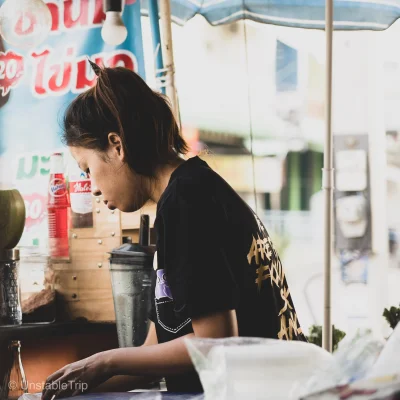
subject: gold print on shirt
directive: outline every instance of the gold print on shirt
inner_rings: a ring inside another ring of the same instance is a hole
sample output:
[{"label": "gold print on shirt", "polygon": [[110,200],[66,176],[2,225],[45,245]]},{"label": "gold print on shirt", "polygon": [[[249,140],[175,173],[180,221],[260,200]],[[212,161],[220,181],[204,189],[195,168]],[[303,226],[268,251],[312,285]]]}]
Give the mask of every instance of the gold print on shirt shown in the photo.
[{"label": "gold print on shirt", "polygon": [[255,282],[260,291],[263,282],[270,278],[271,286],[275,285],[279,291],[283,306],[278,315],[280,318],[280,330],[277,335],[279,339],[293,340],[293,335],[297,336],[303,332],[298,325],[297,317],[290,300],[290,292],[287,286],[283,269],[281,262],[272,244],[272,242],[261,221],[255,216],[258,225],[259,231],[257,235],[252,237],[252,243],[247,258],[249,265],[252,265],[253,259],[257,265],[256,274]]},{"label": "gold print on shirt", "polygon": [[278,334],[278,339],[293,340],[293,333],[296,337],[297,336],[302,333],[302,329],[298,327],[297,316],[297,315],[290,312],[290,317],[288,321],[288,326],[286,320],[286,316],[283,314],[281,317],[281,328]]},{"label": "gold print on shirt", "polygon": [[253,239],[251,247],[247,257],[249,265],[255,257],[256,266],[258,264],[256,283],[259,289],[261,288],[262,281],[271,278],[271,284],[275,283],[279,289],[284,282],[284,273],[281,262],[277,256],[275,251],[272,246],[272,242],[268,236],[262,239],[257,234],[257,240],[253,235]]},{"label": "gold print on shirt", "polygon": [[280,290],[281,297],[284,301],[284,307],[280,310],[279,315],[280,317],[288,308],[292,310],[293,310],[293,307],[290,305],[288,297],[290,292],[288,288],[284,288]]}]

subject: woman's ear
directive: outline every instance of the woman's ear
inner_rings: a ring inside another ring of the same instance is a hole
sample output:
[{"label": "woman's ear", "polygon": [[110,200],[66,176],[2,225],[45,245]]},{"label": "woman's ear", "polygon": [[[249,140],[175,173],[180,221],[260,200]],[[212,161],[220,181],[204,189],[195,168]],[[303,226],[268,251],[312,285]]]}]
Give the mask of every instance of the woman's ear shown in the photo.
[{"label": "woman's ear", "polygon": [[122,144],[122,142],[120,137],[117,133],[113,133],[113,132],[108,134],[108,138],[109,148],[115,156],[121,160],[122,161],[124,161],[125,156],[124,151]]}]

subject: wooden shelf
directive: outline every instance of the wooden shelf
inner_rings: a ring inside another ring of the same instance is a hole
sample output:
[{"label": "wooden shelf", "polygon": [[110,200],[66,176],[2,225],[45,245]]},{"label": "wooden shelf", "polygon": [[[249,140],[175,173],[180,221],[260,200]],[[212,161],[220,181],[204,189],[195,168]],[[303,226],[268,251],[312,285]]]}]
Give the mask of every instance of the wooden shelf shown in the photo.
[{"label": "wooden shelf", "polygon": [[146,205],[140,210],[136,212],[132,213],[121,213],[121,228],[124,232],[124,230],[134,230],[139,229],[140,225],[140,217],[145,214],[149,215],[150,219],[150,227],[153,227],[156,215],[156,206],[155,202],[150,204]]},{"label": "wooden shelf", "polygon": [[90,334],[109,333],[116,334],[116,324],[113,322],[106,322],[102,323],[98,322],[90,322],[83,320],[79,320],[64,322],[58,322],[46,324],[24,324],[12,327],[0,327],[0,340],[22,340],[26,338],[31,338],[35,336],[46,337],[46,336],[50,337],[58,335],[62,336],[76,334]]}]

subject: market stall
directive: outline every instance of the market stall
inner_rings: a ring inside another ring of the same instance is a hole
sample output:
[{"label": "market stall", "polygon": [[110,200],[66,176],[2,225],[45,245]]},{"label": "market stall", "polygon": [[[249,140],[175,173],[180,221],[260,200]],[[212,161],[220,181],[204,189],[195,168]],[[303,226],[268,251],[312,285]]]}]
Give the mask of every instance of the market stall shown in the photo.
[{"label": "market stall", "polygon": [[[7,25],[12,18],[10,12],[23,11],[11,7],[6,0],[0,13],[0,31],[6,41],[12,43],[10,49],[0,53],[5,70],[10,76],[0,80],[3,98],[0,135],[7,153],[19,152],[17,159],[12,160],[13,166],[11,177],[16,175],[27,213],[22,216],[31,229],[24,238],[27,249],[19,255],[8,252],[17,245],[0,244],[5,250],[3,263],[20,262],[21,271],[35,269],[38,274],[34,277],[21,274],[20,285],[25,288],[21,311],[28,322],[49,324],[38,329],[28,325],[17,327],[0,327],[0,339],[28,342],[28,336],[41,329],[42,335],[53,335],[57,331],[64,335],[78,333],[76,354],[78,358],[116,345],[118,325],[117,309],[109,266],[110,253],[124,245],[136,244],[147,247],[155,242],[153,227],[156,211],[156,204],[148,204],[140,212],[125,214],[117,210],[109,210],[100,197],[92,198],[90,194],[90,179],[81,171],[75,176],[68,164],[67,155],[58,164],[48,153],[60,149],[60,142],[52,135],[48,141],[49,132],[55,130],[56,121],[52,120],[40,134],[44,146],[33,146],[33,151],[26,153],[21,143],[21,135],[26,135],[26,123],[9,110],[22,104],[38,125],[45,114],[56,113],[63,101],[69,101],[77,94],[92,86],[96,79],[89,67],[85,55],[108,66],[122,65],[145,76],[140,28],[140,12],[151,15],[156,49],[159,32],[156,3],[151,1],[140,8],[139,2],[126,2],[124,9],[121,2],[107,2],[104,10],[102,1],[82,2],[79,16],[73,13],[68,1],[62,5],[51,3],[43,12],[43,20],[34,42],[28,44],[28,50],[18,50],[27,44],[9,35]],[[385,29],[399,16],[400,8],[396,2],[374,2],[343,1],[336,4],[331,0],[310,6],[297,2],[289,2],[265,5],[227,1],[205,3],[200,6],[189,1],[160,1],[162,47],[162,60],[158,57],[158,77],[170,100],[176,117],[179,118],[178,94],[176,88],[171,24],[172,20],[183,23],[199,12],[214,26],[248,18],[257,22],[326,30],[326,129],[323,180],[325,194],[325,246],[324,325],[323,346],[327,351],[332,352],[331,294],[333,193],[332,110],[332,45],[334,29]],[[48,185],[55,192],[67,189],[65,171],[68,171],[69,191],[59,195],[70,198],[75,218],[65,238],[66,251],[58,241],[49,257],[38,251],[47,226],[44,209],[51,213],[47,197]],[[86,347],[88,338],[82,339],[81,330],[85,333],[104,332],[101,347]],[[149,216],[147,233],[143,234],[143,215]],[[57,363],[74,361],[64,352]],[[25,76],[29,77],[32,84],[18,87]],[[14,156],[5,155],[0,165],[5,166]],[[91,27],[83,41],[79,29]],[[39,53],[39,45],[45,40],[48,47]],[[249,185],[249,177],[242,177],[240,183]],[[15,315],[15,326],[22,322],[21,316]],[[69,322],[78,319],[89,321],[75,324]],[[257,185],[257,175],[253,172],[253,186]],[[143,254],[143,248],[133,248],[136,253]],[[186,396],[170,397],[166,394],[163,398],[192,398]],[[38,355],[28,348],[31,359]],[[14,136],[6,133],[12,130],[19,134]],[[42,2],[37,0],[35,14]],[[25,96],[30,98],[26,103],[20,100]],[[12,181],[8,176],[4,188]],[[112,22],[111,16],[117,16],[117,22]],[[119,334],[119,346],[124,337]],[[233,173],[232,180],[237,179],[237,174]],[[246,22],[243,30],[246,37]],[[253,166],[255,157],[251,154]],[[3,166],[0,181],[5,170]],[[14,96],[7,97],[10,91]],[[39,374],[37,380],[44,378]]]}]

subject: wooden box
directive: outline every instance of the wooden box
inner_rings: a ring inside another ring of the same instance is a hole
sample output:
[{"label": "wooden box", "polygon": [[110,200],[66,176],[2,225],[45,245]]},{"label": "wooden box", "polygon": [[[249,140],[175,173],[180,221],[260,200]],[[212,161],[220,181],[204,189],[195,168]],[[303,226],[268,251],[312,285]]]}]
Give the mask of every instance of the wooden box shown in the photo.
[{"label": "wooden box", "polygon": [[109,268],[109,252],[121,245],[124,236],[129,236],[133,242],[137,242],[139,238],[140,216],[147,213],[150,217],[151,228],[154,223],[156,211],[156,204],[148,204],[140,211],[133,213],[122,213],[117,210],[112,211],[107,208],[101,198],[93,198],[93,228],[75,229],[70,229],[70,262],[52,262],[52,266],[55,276],[55,288],[57,293],[58,309],[58,320],[68,320],[80,318],[85,318],[90,321],[115,321],[115,317],[110,273]]}]

